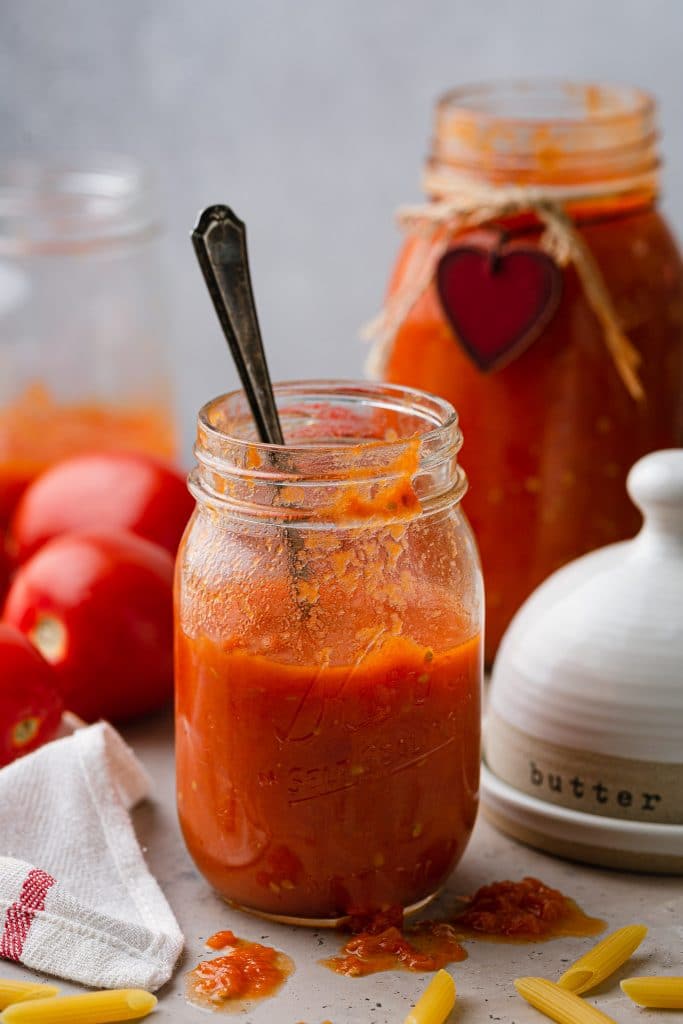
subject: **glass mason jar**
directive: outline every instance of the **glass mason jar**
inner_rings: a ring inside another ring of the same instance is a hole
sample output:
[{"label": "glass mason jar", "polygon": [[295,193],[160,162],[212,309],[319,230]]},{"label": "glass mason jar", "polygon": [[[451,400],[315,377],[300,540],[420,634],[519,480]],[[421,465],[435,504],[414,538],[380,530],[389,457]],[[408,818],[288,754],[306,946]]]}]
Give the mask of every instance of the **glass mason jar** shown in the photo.
[{"label": "glass mason jar", "polygon": [[0,527],[8,518],[19,495],[29,481],[54,460],[85,449],[134,449],[171,459],[176,455],[176,438],[167,353],[167,327],[158,252],[159,229],[149,182],[139,169],[122,160],[97,167],[45,166],[25,161],[0,165]]},{"label": "glass mason jar", "polygon": [[[525,350],[492,373],[483,371],[458,341],[452,319],[447,316],[435,278],[403,319],[387,353],[382,374],[386,380],[431,390],[454,404],[469,442],[463,460],[472,486],[464,505],[481,549],[487,600],[486,652],[489,663],[514,612],[537,585],[561,565],[590,550],[635,534],[641,518],[626,495],[625,479],[630,466],[646,452],[683,444],[683,268],[677,246],[657,207],[658,171],[656,109],[653,100],[637,90],[542,81],[479,86],[455,90],[437,104],[435,134],[426,172],[429,179],[456,177],[470,186],[534,188],[549,199],[560,195],[563,209],[598,265],[621,327],[642,358],[637,369],[645,398],[635,401],[617,371],[601,325],[573,263],[560,268],[560,302]],[[488,225],[515,243],[539,248],[545,226],[532,212],[494,218]],[[414,234],[407,239],[390,283],[390,295],[397,295],[415,273],[412,257],[421,240]],[[475,329],[498,312],[494,287],[487,302],[471,313]],[[451,233],[448,245],[464,245],[473,235],[471,230]],[[444,193],[434,192],[430,200],[444,199]]]},{"label": "glass mason jar", "polygon": [[197,463],[189,482],[198,503],[178,555],[176,599],[176,742],[179,815],[187,846],[201,872],[225,898],[244,908],[290,920],[329,920],[354,912],[422,903],[438,890],[461,855],[472,830],[477,809],[480,745],[482,583],[475,544],[459,504],[467,483],[456,459],[462,440],[454,408],[440,399],[410,389],[349,383],[315,382],[279,385],[276,393],[288,447],[258,444],[242,391],[211,400],[198,414]]}]

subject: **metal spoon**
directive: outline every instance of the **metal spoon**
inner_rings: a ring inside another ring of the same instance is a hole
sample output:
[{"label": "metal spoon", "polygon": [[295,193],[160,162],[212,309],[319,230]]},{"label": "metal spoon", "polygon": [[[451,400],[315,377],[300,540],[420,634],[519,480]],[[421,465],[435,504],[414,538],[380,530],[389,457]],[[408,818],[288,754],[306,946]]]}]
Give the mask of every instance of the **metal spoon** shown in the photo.
[{"label": "metal spoon", "polygon": [[203,211],[191,236],[196,255],[253,414],[260,440],[265,443],[280,445],[285,444],[266,360],[251,283],[246,242],[246,226],[226,205],[213,205]]},{"label": "metal spoon", "polygon": [[[196,255],[249,403],[260,440],[265,443],[284,446],[285,442],[276,406],[255,306],[248,261],[245,224],[226,205],[213,205],[203,211],[191,236]],[[291,570],[295,579],[305,579],[306,569],[298,563],[297,554],[303,547],[303,539],[296,529],[286,528],[284,532],[288,548]],[[306,618],[310,610],[308,602],[300,597],[298,603],[302,618]]]}]

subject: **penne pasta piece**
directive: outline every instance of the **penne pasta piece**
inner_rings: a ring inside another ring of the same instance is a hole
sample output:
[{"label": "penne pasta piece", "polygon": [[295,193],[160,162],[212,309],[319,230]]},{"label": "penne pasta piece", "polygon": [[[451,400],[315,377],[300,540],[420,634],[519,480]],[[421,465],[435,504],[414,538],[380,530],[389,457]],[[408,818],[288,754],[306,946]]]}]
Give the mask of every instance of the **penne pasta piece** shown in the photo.
[{"label": "penne pasta piece", "polygon": [[13,1004],[0,1014],[1,1024],[110,1024],[114,1022],[134,1020],[145,1016],[156,1006],[157,998],[146,991],[135,989],[121,989],[54,998],[48,998]]},{"label": "penne pasta piece", "polygon": [[683,1009],[683,977],[669,976],[653,976],[649,977],[637,977],[626,979],[621,982],[621,988],[632,1001],[641,1006],[651,1008],[674,1009]]},{"label": "penne pasta piece", "polygon": [[557,982],[561,987],[577,994],[581,994],[597,986],[626,962],[647,935],[647,928],[642,925],[629,925],[618,930],[601,941],[567,969]]},{"label": "penne pasta piece", "polygon": [[34,982],[23,982],[7,979],[0,979],[0,1010],[4,1010],[10,1004],[22,1001],[56,996],[59,990],[56,986]]},{"label": "penne pasta piece", "polygon": [[405,1024],[443,1024],[453,1008],[456,998],[456,985],[449,973],[441,968],[435,975],[420,998],[405,1019]]},{"label": "penne pasta piece", "polygon": [[515,987],[520,995],[532,1006],[559,1024],[615,1024],[614,1020],[573,993],[546,979],[527,977],[514,980]]}]

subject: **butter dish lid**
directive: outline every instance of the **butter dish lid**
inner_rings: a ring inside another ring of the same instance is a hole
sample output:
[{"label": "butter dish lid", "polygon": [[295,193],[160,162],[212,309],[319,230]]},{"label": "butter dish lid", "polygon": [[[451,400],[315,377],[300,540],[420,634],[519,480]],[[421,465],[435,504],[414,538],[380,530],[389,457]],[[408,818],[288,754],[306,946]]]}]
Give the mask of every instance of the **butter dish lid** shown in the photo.
[{"label": "butter dish lid", "polygon": [[683,448],[650,453],[631,469],[627,484],[630,496],[643,513],[643,527],[634,539],[600,549],[563,567],[538,588],[519,610],[503,639],[493,671],[484,731],[485,765],[482,781],[483,812],[502,830],[548,852],[613,867],[683,873]]},{"label": "butter dish lid", "polygon": [[504,639],[493,671],[490,707],[526,733],[535,732],[550,742],[621,756],[683,763],[683,448],[652,453],[635,464],[628,477],[628,492],[645,517],[642,529],[633,540],[608,546],[570,563],[539,587],[518,613]]}]

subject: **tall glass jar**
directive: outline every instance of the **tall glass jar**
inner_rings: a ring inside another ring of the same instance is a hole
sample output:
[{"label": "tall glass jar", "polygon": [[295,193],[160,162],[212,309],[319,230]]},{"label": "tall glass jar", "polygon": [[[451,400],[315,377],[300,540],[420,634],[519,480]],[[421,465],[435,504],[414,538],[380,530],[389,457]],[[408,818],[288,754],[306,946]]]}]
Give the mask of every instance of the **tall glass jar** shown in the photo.
[{"label": "tall glass jar", "polygon": [[467,483],[456,459],[462,439],[454,409],[440,399],[404,388],[313,381],[276,387],[287,448],[257,444],[243,392],[210,401],[199,413],[196,453],[199,464],[189,479],[198,504],[178,556],[176,603],[176,744],[179,817],[189,850],[202,873],[225,898],[245,908],[286,919],[309,921],[424,902],[438,890],[465,848],[475,820],[479,778],[482,586],[476,548],[459,504]]},{"label": "tall glass jar", "polygon": [[[453,324],[467,321],[473,333],[494,332],[524,299],[520,287],[513,295],[490,280],[491,287],[468,293],[463,279],[459,322],[446,306],[437,272],[404,317],[384,356],[383,378],[437,392],[457,407],[468,442],[464,462],[472,487],[464,504],[480,546],[487,591],[487,659],[491,661],[503,632],[518,606],[545,577],[568,561],[592,549],[636,533],[640,517],[626,497],[625,480],[629,467],[647,451],[683,444],[683,265],[673,237],[657,208],[658,174],[656,111],[653,99],[634,89],[545,82],[504,83],[455,90],[437,103],[435,135],[427,167],[431,202],[450,199],[449,180],[475,197],[483,185],[485,201],[518,197],[517,189],[560,206],[598,268],[619,324],[641,357],[637,371],[643,391],[642,399],[633,398],[620,376],[596,302],[571,261],[557,268],[559,303],[538,317],[533,340],[496,369],[482,370]],[[541,249],[547,224],[532,211],[478,218],[475,231],[492,230],[509,246]],[[391,280],[390,295],[398,295],[416,274],[414,256],[420,241],[418,232],[407,239]],[[445,238],[449,248],[480,244],[473,228],[460,226]],[[474,309],[475,295],[486,296]]]},{"label": "tall glass jar", "polygon": [[107,164],[85,168],[19,162],[0,165],[0,526],[6,521],[23,487],[55,459],[86,449],[136,449],[171,459],[177,452],[166,346],[168,334],[158,252],[159,227],[149,181],[135,165],[110,160]]}]

